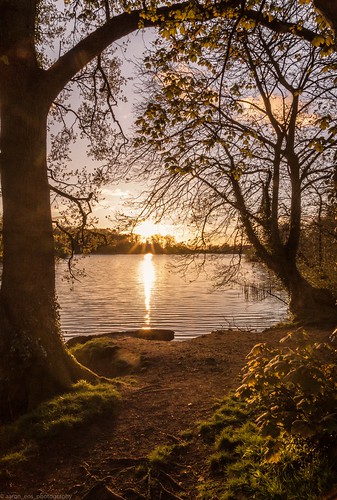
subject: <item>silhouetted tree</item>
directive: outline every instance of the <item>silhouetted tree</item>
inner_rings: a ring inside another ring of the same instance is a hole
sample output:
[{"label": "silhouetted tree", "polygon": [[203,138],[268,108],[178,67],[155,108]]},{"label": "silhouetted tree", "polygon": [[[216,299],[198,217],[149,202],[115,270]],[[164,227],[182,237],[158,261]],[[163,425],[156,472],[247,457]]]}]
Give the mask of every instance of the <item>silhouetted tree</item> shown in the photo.
[{"label": "silhouetted tree", "polygon": [[[324,198],[327,183],[334,174],[337,127],[335,72],[337,61],[335,53],[322,59],[320,50],[300,41],[292,34],[279,36],[246,20],[242,28],[233,30],[233,23],[214,22],[193,38],[194,56],[191,63],[191,44],[186,42],[186,34],[176,34],[168,44],[158,44],[156,53],[146,61],[149,73],[147,85],[149,95],[137,122],[139,129],[137,159],[142,174],[153,180],[154,187],[149,199],[149,210],[181,212],[198,228],[203,240],[209,226],[214,234],[225,237],[227,232],[243,232],[258,256],[276,275],[289,293],[291,310],[296,318],[306,322],[337,319],[336,299],[329,290],[314,287],[301,273],[298,264],[298,254],[303,222],[308,218],[313,218]],[[312,13],[307,7],[298,7],[293,1],[280,15],[285,23],[295,18],[313,24]],[[174,59],[166,55],[175,53]]]}]

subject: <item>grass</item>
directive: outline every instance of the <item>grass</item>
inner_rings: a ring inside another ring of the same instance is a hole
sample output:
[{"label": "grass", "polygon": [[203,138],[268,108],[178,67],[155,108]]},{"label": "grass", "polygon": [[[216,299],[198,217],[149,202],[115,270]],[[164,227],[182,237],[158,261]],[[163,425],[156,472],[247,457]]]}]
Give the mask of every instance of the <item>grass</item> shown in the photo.
[{"label": "grass", "polygon": [[28,455],[37,448],[42,441],[66,434],[73,429],[81,427],[106,412],[113,412],[116,407],[119,397],[114,385],[110,383],[102,383],[95,385],[82,381],[74,385],[72,391],[63,394],[41,404],[33,411],[21,417],[14,422],[0,428],[0,436],[1,450],[0,463],[8,465],[27,459]]},{"label": "grass", "polygon": [[256,499],[261,500],[317,500],[332,487],[337,478],[334,471],[333,462],[325,452],[303,438],[288,437],[276,452],[270,453],[274,443],[273,439],[262,436],[254,422],[254,414],[241,402],[234,397],[228,397],[221,403],[210,421],[200,424],[199,431],[203,437],[208,443],[212,442],[214,451],[207,459],[208,469],[208,478],[199,488],[199,498],[206,500]]},{"label": "grass", "polygon": [[100,337],[89,340],[83,344],[77,344],[69,350],[81,364],[88,367],[98,374],[108,377],[116,377],[126,375],[132,373],[139,367],[141,362],[139,356],[120,348],[113,344],[113,340],[109,338]]},{"label": "grass", "polygon": [[199,427],[199,431],[204,439],[209,442],[213,442],[218,433],[227,426],[238,425],[247,421],[250,412],[247,410],[247,406],[239,401],[234,402],[231,398],[226,398],[217,405],[217,408],[211,420],[207,422],[202,422]]},{"label": "grass", "polygon": [[154,468],[158,466],[172,464],[175,460],[180,454],[188,445],[191,435],[189,431],[185,433],[181,433],[177,439],[177,443],[170,445],[160,445],[153,449],[147,457],[150,467],[154,467]]},{"label": "grass", "polygon": [[110,352],[118,351],[118,347],[113,345],[111,339],[103,337],[98,337],[100,338],[95,338],[88,341],[83,344],[79,343],[74,346],[70,348],[71,353],[76,357],[79,353],[85,352],[89,354],[101,353],[102,352],[107,352],[107,350],[112,351]]},{"label": "grass", "polygon": [[165,465],[169,463],[172,459],[172,456],[175,451],[175,445],[171,446],[167,445],[168,446],[159,446],[154,449],[148,456],[149,461],[152,466]]}]

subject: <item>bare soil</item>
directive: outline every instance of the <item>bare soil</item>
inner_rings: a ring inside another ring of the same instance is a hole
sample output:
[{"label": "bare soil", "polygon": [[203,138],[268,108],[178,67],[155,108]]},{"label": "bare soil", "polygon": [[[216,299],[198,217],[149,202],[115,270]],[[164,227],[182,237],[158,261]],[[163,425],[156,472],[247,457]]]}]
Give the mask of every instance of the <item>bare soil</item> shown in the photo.
[{"label": "bare soil", "polygon": [[[3,472],[0,478],[0,498],[8,498],[12,495],[31,495],[36,498],[110,499],[177,498],[196,499],[196,486],[203,481],[206,473],[205,456],[209,451],[208,446],[199,438],[197,423],[209,419],[214,411],[214,404],[239,385],[241,371],[248,353],[256,343],[265,342],[277,347],[279,341],[291,328],[272,328],[261,333],[243,332],[230,330],[214,333],[183,342],[152,341],[125,337],[117,337],[114,344],[142,357],[141,367],[134,376],[134,383],[119,387],[122,397],[117,415],[106,415],[85,428],[75,429],[69,436],[43,444],[29,461],[19,464],[12,472]],[[189,430],[192,437],[174,466],[169,469],[163,468],[156,480],[161,486],[160,491],[153,488],[154,481],[146,466],[148,454],[157,446],[183,443],[182,432]],[[332,330],[310,329],[308,333],[313,340],[326,341]]]}]

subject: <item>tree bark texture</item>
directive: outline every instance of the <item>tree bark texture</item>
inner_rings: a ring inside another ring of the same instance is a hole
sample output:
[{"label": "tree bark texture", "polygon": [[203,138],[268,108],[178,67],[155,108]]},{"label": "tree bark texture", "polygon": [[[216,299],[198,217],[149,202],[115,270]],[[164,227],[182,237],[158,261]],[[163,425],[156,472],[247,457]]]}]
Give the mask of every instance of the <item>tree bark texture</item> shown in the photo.
[{"label": "tree bark texture", "polygon": [[298,321],[305,324],[319,324],[321,323],[335,325],[337,321],[337,314],[336,299],[329,290],[312,286],[301,274],[298,269],[296,261],[296,254],[293,253],[293,249],[289,252],[286,250],[282,249],[281,254],[277,251],[272,257],[269,267],[277,274],[285,288],[289,294],[289,308],[294,320]]},{"label": "tree bark texture", "polygon": [[[82,367],[67,353],[60,335],[55,289],[54,249],[46,157],[46,130],[48,110],[51,103],[46,95],[43,72],[37,67],[32,39],[34,26],[35,7],[33,2],[0,2],[1,32],[0,48],[3,55],[0,65],[1,155],[0,159],[3,206],[3,271],[0,298],[0,417],[8,418],[25,411],[46,398],[70,387],[72,383],[80,378],[95,379],[95,375]],[[8,32],[4,22],[11,28]]]}]

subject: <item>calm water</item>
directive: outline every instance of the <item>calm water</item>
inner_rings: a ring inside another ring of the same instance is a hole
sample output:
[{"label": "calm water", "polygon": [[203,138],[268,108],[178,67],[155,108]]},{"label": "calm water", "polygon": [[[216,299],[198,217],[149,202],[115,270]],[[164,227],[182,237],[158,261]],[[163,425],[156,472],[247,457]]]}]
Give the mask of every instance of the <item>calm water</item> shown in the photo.
[{"label": "calm water", "polygon": [[[71,285],[64,277],[66,262],[59,262],[57,269],[57,289],[61,310],[61,322],[63,331],[66,337],[78,335],[94,334],[147,327],[174,329],[176,333],[176,339],[181,340],[210,332],[221,327],[245,328],[262,330],[286,317],[286,306],[273,297],[260,302],[246,302],[240,285],[227,289],[213,291],[212,283],[210,279],[216,265],[214,261],[206,262],[205,266],[198,278],[192,269],[188,269],[183,276],[174,269],[171,264],[180,262],[178,257],[166,255],[149,255],[101,255],[86,257],[78,262],[77,267],[85,269],[85,275]],[[263,278],[263,270],[246,262],[244,266],[246,275],[254,280]],[[231,256],[220,256],[221,261],[224,265],[229,262]]]}]

